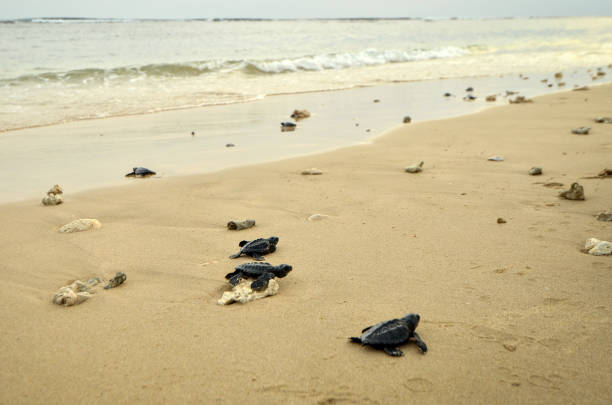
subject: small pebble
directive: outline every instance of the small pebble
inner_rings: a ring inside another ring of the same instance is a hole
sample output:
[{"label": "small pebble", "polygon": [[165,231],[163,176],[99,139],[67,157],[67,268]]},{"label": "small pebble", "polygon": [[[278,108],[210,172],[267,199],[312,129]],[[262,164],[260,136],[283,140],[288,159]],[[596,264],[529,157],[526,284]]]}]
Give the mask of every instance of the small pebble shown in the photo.
[{"label": "small pebble", "polygon": [[536,175],[541,175],[542,173],[542,168],[538,167],[533,167],[528,171],[529,175],[535,176]]},{"label": "small pebble", "polygon": [[500,217],[501,218],[497,218],[497,223],[499,224],[503,224],[507,222],[507,221]]},{"label": "small pebble", "polygon": [[571,130],[571,131],[573,134],[584,135],[588,135],[591,128],[589,127],[579,127]]},{"label": "small pebble", "polygon": [[490,161],[502,161],[505,159],[501,156],[499,155],[495,155],[490,157],[487,159]]}]

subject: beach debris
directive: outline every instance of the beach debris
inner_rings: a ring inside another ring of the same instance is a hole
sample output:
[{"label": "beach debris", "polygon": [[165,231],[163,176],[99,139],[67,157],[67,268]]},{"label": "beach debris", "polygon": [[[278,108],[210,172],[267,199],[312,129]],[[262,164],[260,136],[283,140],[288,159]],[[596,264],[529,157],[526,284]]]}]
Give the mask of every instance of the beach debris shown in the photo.
[{"label": "beach debris", "polygon": [[563,78],[563,76],[562,72],[558,72],[554,74],[555,79],[559,79]]},{"label": "beach debris", "polygon": [[543,83],[547,83],[548,81],[548,79],[546,78],[539,80]]},{"label": "beach debris", "polygon": [[597,123],[607,123],[612,124],[612,117],[597,117],[593,120]]},{"label": "beach debris", "polygon": [[500,155],[495,155],[490,157],[487,159],[490,161],[502,161],[505,159]]},{"label": "beach debris", "polygon": [[474,91],[473,87],[469,87],[464,91],[468,92],[472,92]]},{"label": "beach debris", "polygon": [[554,84],[550,83],[546,86],[550,88],[551,87],[553,87],[553,85]]},{"label": "beach debris", "polygon": [[467,101],[474,101],[478,98],[477,97],[471,94],[468,94],[462,98],[464,99],[462,100]]},{"label": "beach debris", "polygon": [[192,131],[191,134],[191,136],[195,136],[195,131]]},{"label": "beach debris", "polygon": [[83,282],[77,279],[69,285],[61,287],[53,296],[53,303],[60,305],[68,306],[77,305],[85,301],[91,297],[93,292],[92,288],[102,281],[99,277],[95,277]]},{"label": "beach debris", "polygon": [[302,175],[321,175],[323,172],[320,170],[316,168],[308,168],[310,169],[306,169],[301,172]]},{"label": "beach debris", "polygon": [[596,76],[605,76],[606,74],[606,72],[599,70],[596,72]]},{"label": "beach debris", "polygon": [[405,116],[403,119],[403,123],[411,123],[411,117],[409,116]]},{"label": "beach debris", "polygon": [[309,118],[311,115],[309,111],[305,110],[301,110],[295,109],[291,115],[290,117],[298,121],[302,119]]},{"label": "beach debris", "polygon": [[494,95],[490,95],[488,96],[487,96],[485,100],[488,102],[494,102],[496,101],[496,97],[498,96]]},{"label": "beach debris", "polygon": [[557,85],[559,87],[564,87],[566,83],[564,82],[558,82]]},{"label": "beach debris", "polygon": [[125,175],[125,177],[148,177],[156,174],[156,172],[155,172],[143,167],[134,167],[132,172]]},{"label": "beach debris", "polygon": [[314,214],[308,217],[308,221],[319,221],[324,219],[329,218],[329,215],[321,214]]},{"label": "beach debris", "polygon": [[422,162],[421,160],[418,164],[405,167],[404,170],[405,172],[412,173],[417,173],[422,171],[422,167],[424,164],[423,160]]},{"label": "beach debris", "polygon": [[227,274],[225,277],[233,287],[234,286],[238,285],[243,278],[253,278],[256,280],[251,283],[250,288],[255,291],[260,291],[266,289],[270,280],[274,279],[275,277],[284,278],[292,270],[292,266],[287,264],[281,264],[277,266],[272,265],[266,262],[251,262],[241,264],[235,267],[235,271]]},{"label": "beach debris", "polygon": [[571,185],[570,189],[559,194],[559,197],[564,198],[570,200],[585,200],[584,190],[582,186],[578,183],[576,182]]},{"label": "beach debris", "polygon": [[374,103],[378,103],[381,101],[378,99],[374,99],[373,101]]},{"label": "beach debris", "polygon": [[586,242],[583,251],[589,254],[597,256],[606,255],[612,255],[612,243],[594,238],[589,238]]},{"label": "beach debris", "polygon": [[528,174],[533,176],[537,175],[541,175],[542,173],[542,168],[538,167],[531,167],[533,168],[529,169]]},{"label": "beach debris", "polygon": [[280,238],[273,236],[267,239],[261,238],[252,241],[248,241],[244,240],[239,243],[241,250],[237,253],[228,257],[232,259],[237,258],[243,255],[249,256],[258,261],[264,261],[262,254],[272,253],[276,250],[276,246]]},{"label": "beach debris", "polygon": [[126,277],[125,273],[121,272],[117,272],[115,276],[111,279],[108,282],[104,287],[104,289],[108,289],[117,287],[125,282],[127,277]]},{"label": "beach debris", "polygon": [[61,204],[63,201],[62,195],[64,190],[56,183],[52,188],[47,191],[47,195],[42,199],[42,204],[46,206],[51,206]]},{"label": "beach debris", "polygon": [[275,279],[271,279],[268,283],[267,288],[261,291],[255,291],[251,289],[250,284],[251,284],[248,280],[244,280],[237,285],[233,287],[231,291],[226,291],[218,301],[218,305],[228,305],[234,302],[246,303],[252,301],[264,298],[268,296],[272,296],[277,294],[279,289],[279,284]]},{"label": "beach debris", "polygon": [[561,187],[565,184],[558,182],[547,182],[549,183],[544,183],[543,186],[546,187],[552,188],[553,187]]},{"label": "beach debris", "polygon": [[230,230],[242,230],[250,228],[256,225],[256,221],[251,219],[245,219],[247,220],[239,221],[229,221],[227,224],[227,228]]},{"label": "beach debris", "polygon": [[534,102],[530,99],[528,99],[524,96],[517,96],[513,99],[509,99],[509,103],[512,104],[533,103],[531,102]]},{"label": "beach debris", "polygon": [[407,343],[413,338],[417,346],[424,355],[428,351],[427,346],[415,330],[420,322],[420,315],[411,313],[401,318],[382,322],[375,325],[364,328],[360,337],[349,337],[350,341],[354,343],[358,343],[364,346],[370,346],[377,349],[382,349],[386,354],[396,357],[404,354],[397,346]]},{"label": "beach debris", "polygon": [[283,132],[290,131],[294,131],[296,128],[296,124],[291,122],[281,122],[281,131]]},{"label": "beach debris", "polygon": [[577,84],[573,90],[574,91],[585,91],[589,90],[589,87],[587,86],[579,86]]},{"label": "beach debris", "polygon": [[606,169],[608,168],[604,169],[599,173],[598,172],[598,177],[608,177],[612,176],[612,169]]},{"label": "beach debris", "polygon": [[227,147],[225,148],[234,147],[236,146],[232,143],[228,143],[225,145]]},{"label": "beach debris", "polygon": [[500,217],[501,218],[497,218],[497,223],[499,224],[503,224],[508,222],[504,219]]},{"label": "beach debris", "polygon": [[608,222],[612,221],[612,213],[608,211],[603,211],[595,215],[595,218],[600,221]]},{"label": "beach debris", "polygon": [[518,92],[516,91],[511,91],[507,90],[505,91],[506,97],[518,94]]},{"label": "beach debris", "polygon": [[101,223],[96,219],[84,219],[77,219],[61,227],[57,230],[61,233],[71,233],[85,231],[92,229],[98,229],[102,227]]},{"label": "beach debris", "polygon": [[451,93],[447,92],[442,96],[446,97],[450,97],[453,95]]},{"label": "beach debris", "polygon": [[570,131],[574,134],[583,135],[588,135],[591,128],[589,127],[580,127],[576,128],[574,128]]}]

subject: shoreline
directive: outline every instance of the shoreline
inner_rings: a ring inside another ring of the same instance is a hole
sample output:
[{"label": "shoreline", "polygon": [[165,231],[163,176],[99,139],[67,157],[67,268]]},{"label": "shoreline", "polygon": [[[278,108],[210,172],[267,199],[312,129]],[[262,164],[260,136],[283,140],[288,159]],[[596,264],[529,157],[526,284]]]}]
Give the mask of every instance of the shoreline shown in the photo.
[{"label": "shoreline", "polygon": [[[318,403],[401,404],[411,401],[425,404],[478,403],[609,403],[612,399],[609,372],[612,308],[611,257],[586,255],[580,251],[589,236],[610,240],[612,223],[594,220],[595,212],[612,208],[611,179],[581,179],[610,164],[612,124],[590,124],[594,117],[612,112],[611,84],[580,92],[569,92],[539,97],[533,103],[490,108],[477,114],[400,126],[371,142],[323,153],[203,174],[140,181],[132,186],[66,193],[65,204],[47,208],[25,202],[0,205],[0,221],[5,225],[0,247],[0,282],[6,304],[0,307],[1,344],[0,362],[13,365],[0,373],[0,402],[49,403],[70,394],[100,403],[218,403],[307,404]],[[278,250],[265,258],[273,264],[290,263],[295,269],[281,280],[278,295],[243,305],[220,306],[216,302],[228,287],[224,275],[249,258],[229,259],[241,239],[280,236]],[[424,356],[411,344],[403,345],[404,357],[396,358],[349,342],[363,327],[413,312],[421,314],[418,332],[430,349]],[[101,290],[81,305],[66,308],[50,303],[53,292],[70,280],[99,276],[107,280],[121,270],[128,280],[117,289]],[[56,228],[77,218],[97,218],[102,229],[61,235]],[[556,195],[576,180],[585,187],[586,201],[564,201]],[[240,232],[226,230],[227,220],[254,218],[257,226]],[[584,124],[593,127],[589,136],[572,135],[570,129]],[[422,173],[404,173],[404,166],[425,160]],[[320,176],[301,176],[300,171],[311,166],[323,170]],[[543,176],[530,177],[526,170],[535,165],[543,166]],[[502,154],[504,162],[489,162],[488,156]],[[307,221],[311,214],[328,215],[320,221]],[[545,182],[563,182],[564,187],[548,188]]]},{"label": "shoreline", "polygon": [[[499,96],[497,103],[484,103],[484,95],[502,93],[504,89],[521,89],[520,94],[529,96],[545,93],[556,94],[560,89],[547,90],[535,77],[528,82],[516,77],[489,77],[412,82],[360,87],[344,90],[272,96],[250,102],[175,110],[151,114],[78,121],[65,124],[6,132],[0,135],[1,152],[0,179],[7,186],[0,194],[0,202],[22,201],[35,198],[54,184],[60,184],[69,192],[126,184],[122,176],[134,166],[149,167],[163,177],[171,177],[213,172],[231,167],[237,167],[329,151],[348,146],[370,142],[398,124],[404,115],[411,115],[414,123],[471,114],[504,103],[506,98]],[[286,120],[294,108],[307,108],[313,113],[313,117],[300,122],[296,132],[281,133],[277,124]],[[474,83],[479,99],[475,102],[461,101],[462,89]],[[451,90],[455,97],[445,99],[441,93]],[[236,143],[236,148],[224,148],[225,143]],[[372,104],[374,98],[382,98],[382,103]],[[334,105],[346,105],[345,109],[336,109]],[[197,132],[195,137],[189,135],[191,131]],[[26,179],[21,173],[30,173]]]}]

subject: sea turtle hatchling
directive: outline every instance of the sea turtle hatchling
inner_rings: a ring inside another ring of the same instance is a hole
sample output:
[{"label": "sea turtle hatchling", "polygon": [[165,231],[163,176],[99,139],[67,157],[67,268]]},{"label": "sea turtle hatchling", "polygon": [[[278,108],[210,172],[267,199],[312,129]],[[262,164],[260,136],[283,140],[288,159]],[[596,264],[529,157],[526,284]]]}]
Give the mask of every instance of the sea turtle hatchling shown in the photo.
[{"label": "sea turtle hatchling", "polygon": [[376,324],[363,329],[361,337],[350,337],[350,341],[366,346],[371,346],[377,349],[381,349],[387,354],[391,356],[402,356],[403,352],[396,347],[408,342],[412,337],[416,342],[417,346],[424,355],[427,351],[427,347],[419,335],[415,332],[420,320],[420,315],[411,313],[399,319],[394,319]]},{"label": "sea turtle hatchling", "polygon": [[155,172],[143,167],[134,167],[132,172],[125,175],[125,177],[146,177],[151,176],[156,174],[156,172]]},{"label": "sea turtle hatchling", "polygon": [[244,240],[239,243],[239,246],[241,247],[241,251],[228,257],[232,259],[239,257],[243,255],[250,256],[255,260],[260,261],[264,260],[263,254],[271,253],[275,251],[279,238],[275,236],[266,239],[262,237],[252,241],[248,241]]},{"label": "sea turtle hatchling", "polygon": [[238,265],[233,273],[228,273],[225,277],[232,286],[236,286],[243,278],[254,278],[256,279],[250,286],[252,290],[257,291],[266,289],[270,280],[276,277],[283,278],[292,270],[292,266],[287,264],[281,264],[277,266],[274,266],[266,262],[250,262]]}]

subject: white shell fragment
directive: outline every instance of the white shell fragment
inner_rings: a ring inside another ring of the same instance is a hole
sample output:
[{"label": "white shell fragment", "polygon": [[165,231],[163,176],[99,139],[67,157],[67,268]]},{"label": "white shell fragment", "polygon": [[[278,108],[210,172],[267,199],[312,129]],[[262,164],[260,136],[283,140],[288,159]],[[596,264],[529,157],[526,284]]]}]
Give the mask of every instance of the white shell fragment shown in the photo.
[{"label": "white shell fragment", "polygon": [[314,214],[309,217],[308,216],[308,221],[317,221],[322,220],[328,218],[329,218],[329,216],[324,214]]},{"label": "white shell fragment", "polygon": [[59,194],[47,194],[42,200],[42,204],[46,206],[50,206],[62,204],[63,200],[62,196]]},{"label": "white shell fragment", "polygon": [[605,255],[612,255],[612,243],[594,238],[591,238],[586,241],[584,251],[589,254],[598,256]]},{"label": "white shell fragment", "polygon": [[60,233],[70,233],[90,230],[91,229],[98,229],[102,227],[101,223],[96,219],[77,219],[61,227],[59,230]]},{"label": "white shell fragment", "polygon": [[76,279],[72,284],[62,287],[54,294],[53,303],[60,305],[68,306],[77,305],[85,301],[91,297],[93,292],[91,289],[102,281],[100,278],[96,277],[84,282]]},{"label": "white shell fragment", "polygon": [[255,300],[264,298],[268,296],[276,295],[279,289],[279,283],[274,279],[269,280],[268,286],[265,290],[259,291],[255,291],[250,288],[250,284],[254,281],[245,279],[241,281],[238,285],[234,286],[231,291],[226,291],[218,301],[218,305],[228,305],[234,302],[246,303]]},{"label": "white shell fragment", "polygon": [[416,165],[413,165],[405,167],[404,170],[405,172],[412,173],[417,173],[422,171],[422,167],[424,163],[425,162],[421,161]]},{"label": "white shell fragment", "polygon": [[500,155],[495,155],[490,157],[487,159],[490,161],[502,161],[505,159]]},{"label": "white shell fragment", "polygon": [[309,168],[311,169],[306,169],[301,172],[302,175],[321,175],[322,173],[322,171],[316,168]]}]

